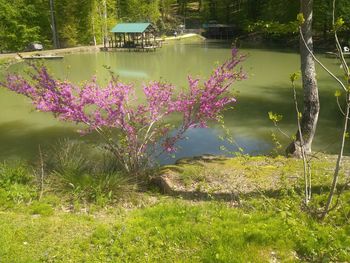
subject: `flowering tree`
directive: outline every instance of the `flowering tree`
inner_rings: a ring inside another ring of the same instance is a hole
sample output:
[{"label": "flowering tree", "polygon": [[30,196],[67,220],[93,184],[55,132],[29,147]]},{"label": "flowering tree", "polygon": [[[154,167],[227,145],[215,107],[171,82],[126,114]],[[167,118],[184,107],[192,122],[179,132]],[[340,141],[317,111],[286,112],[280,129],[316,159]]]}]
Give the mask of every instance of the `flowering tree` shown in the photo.
[{"label": "flowering tree", "polygon": [[[235,99],[229,91],[229,88],[234,81],[245,79],[245,75],[240,68],[236,68],[245,57],[237,54],[237,50],[233,50],[231,58],[215,69],[209,79],[203,82],[196,78],[188,77],[189,88],[185,91],[176,92],[173,85],[162,82],[151,82],[143,87],[146,101],[137,105],[134,85],[121,83],[114,75],[106,87],[100,87],[97,83],[96,78],[80,87],[69,82],[54,79],[48,72],[46,68],[33,65],[34,73],[30,74],[30,81],[18,75],[8,75],[7,80],[0,85],[17,93],[22,94],[30,98],[37,110],[45,112],[52,112],[56,118],[66,121],[85,124],[86,128],[79,132],[87,133],[95,131],[103,138],[109,151],[115,156],[116,160],[126,172],[138,176],[149,167],[151,158],[162,152],[172,152],[176,151],[175,144],[189,128],[206,127],[209,120],[219,120],[220,114],[227,104],[234,103]],[[177,113],[183,115],[181,125],[173,133],[173,127],[165,120],[169,115]]]}]

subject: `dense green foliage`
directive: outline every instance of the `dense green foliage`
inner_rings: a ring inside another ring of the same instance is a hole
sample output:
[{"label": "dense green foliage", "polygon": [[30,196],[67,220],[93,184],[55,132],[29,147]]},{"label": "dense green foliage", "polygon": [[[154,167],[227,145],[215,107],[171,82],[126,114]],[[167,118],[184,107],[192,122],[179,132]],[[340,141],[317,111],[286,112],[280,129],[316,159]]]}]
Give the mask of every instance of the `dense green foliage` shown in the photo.
[{"label": "dense green foliage", "polygon": [[[266,1],[244,0],[156,0],[105,0],[101,1],[95,0],[56,0],[54,7],[60,47],[91,44],[95,41],[102,44],[103,35],[118,21],[131,22],[141,22],[148,21],[153,23],[160,29],[161,33],[170,33],[178,29],[179,25],[185,23],[187,28],[198,28],[209,21],[234,25],[239,35],[254,32],[262,32],[270,38],[277,38],[284,35],[290,36],[296,29],[294,22],[299,11],[299,2],[292,0],[270,0]],[[39,0],[16,0],[12,1],[0,0],[0,51],[10,51],[23,50],[30,42],[39,41],[50,47],[52,40],[50,9],[49,1]],[[331,32],[332,0],[314,0],[314,28],[316,33],[325,40]],[[346,23],[345,31],[348,31],[350,20],[350,3],[346,0],[337,0],[337,16],[342,16]],[[349,33],[344,33],[344,42],[348,41]]]},{"label": "dense green foliage", "polygon": [[[18,50],[23,48],[30,42],[37,40],[46,35],[47,22],[41,16],[42,10],[36,8],[41,4],[38,2],[44,2],[39,0],[35,1],[20,0],[12,1],[0,0],[0,51],[5,50]],[[47,37],[43,38],[47,40]]]}]

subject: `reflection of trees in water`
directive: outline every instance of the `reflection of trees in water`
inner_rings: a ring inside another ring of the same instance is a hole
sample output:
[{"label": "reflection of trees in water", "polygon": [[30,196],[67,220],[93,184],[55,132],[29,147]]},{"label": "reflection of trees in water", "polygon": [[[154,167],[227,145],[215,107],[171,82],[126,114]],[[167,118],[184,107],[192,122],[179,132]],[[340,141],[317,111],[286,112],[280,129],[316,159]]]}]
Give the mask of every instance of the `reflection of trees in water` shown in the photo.
[{"label": "reflection of trees in water", "polygon": [[[208,76],[216,61],[222,61],[229,55],[230,50],[226,43],[214,42],[194,42],[181,40],[167,44],[161,49],[149,53],[117,52],[85,53],[68,55],[61,61],[46,61],[47,65],[56,76],[62,78],[66,76],[74,82],[79,82],[89,79],[97,72],[98,80],[105,83],[109,73],[102,65],[110,66],[113,71],[120,74],[121,80],[128,82],[132,81],[136,82],[137,88],[143,82],[162,79],[181,87],[187,87],[186,78],[188,74],[204,76]],[[232,85],[234,89],[240,91],[235,109],[225,113],[225,121],[235,137],[249,137],[252,142],[270,143],[270,133],[273,128],[267,116],[268,111],[278,112],[284,116],[281,125],[287,130],[294,134],[296,128],[294,108],[289,80],[289,74],[298,70],[298,55],[289,51],[277,50],[248,49],[241,51],[249,55],[243,67],[249,74],[249,80]],[[21,156],[34,156],[37,152],[37,145],[43,137],[48,144],[57,139],[74,134],[74,126],[71,133],[58,126],[53,125],[50,129],[46,129],[52,117],[47,113],[47,117],[38,117],[37,113],[31,112],[32,107],[28,103],[23,106],[14,93],[4,97],[0,95],[0,130],[1,156],[5,155],[4,151],[8,151]],[[316,135],[315,142],[316,149],[332,144],[327,150],[335,153],[336,146],[333,142],[330,134],[337,134],[342,122],[333,94],[336,88],[331,80],[322,72],[318,72],[318,78],[320,89],[321,110],[319,125]],[[320,58],[334,71],[339,71],[339,66],[332,58]],[[21,135],[17,133],[11,134],[11,120],[23,123],[12,131],[23,131]],[[24,64],[17,64],[10,68],[15,71],[25,69]],[[196,146],[187,141],[183,141],[187,149]],[[193,135],[195,140],[200,139],[203,134],[199,132]],[[206,142],[208,149],[215,148],[209,141],[201,138]],[[300,100],[302,100],[301,90],[298,90]],[[38,128],[33,130],[28,129],[34,125]],[[11,107],[17,111],[9,111]],[[10,148],[10,142],[15,145]]]}]

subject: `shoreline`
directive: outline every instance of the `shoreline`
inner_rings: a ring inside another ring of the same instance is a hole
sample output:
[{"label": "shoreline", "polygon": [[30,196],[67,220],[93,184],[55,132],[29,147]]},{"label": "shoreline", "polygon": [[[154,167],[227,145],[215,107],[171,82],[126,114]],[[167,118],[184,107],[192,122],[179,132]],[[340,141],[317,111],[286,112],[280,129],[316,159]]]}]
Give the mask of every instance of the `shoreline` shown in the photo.
[{"label": "shoreline", "polygon": [[[19,52],[3,54],[0,54],[0,68],[1,66],[1,61],[6,61],[2,64],[12,64],[16,62],[16,61],[20,61],[21,59],[19,55],[24,56],[29,56],[37,54],[44,55],[60,55],[76,53],[85,52],[100,51],[100,48],[104,46],[101,43],[100,45],[92,46],[81,46],[66,48],[37,51],[25,52]],[[171,36],[163,38],[157,38],[158,41],[163,41],[163,42],[179,40],[183,39],[198,38],[199,38],[203,40],[207,39],[200,35],[192,33],[188,33],[190,34],[186,34],[178,36],[177,37]]]},{"label": "shoreline", "polygon": [[174,36],[170,36],[163,38],[165,39],[159,38],[156,39],[159,40],[163,40],[164,42],[169,41],[179,40],[183,39],[194,38],[200,38],[202,40],[206,40],[206,38],[201,35],[194,33],[189,33],[187,34],[179,35],[175,37]]}]

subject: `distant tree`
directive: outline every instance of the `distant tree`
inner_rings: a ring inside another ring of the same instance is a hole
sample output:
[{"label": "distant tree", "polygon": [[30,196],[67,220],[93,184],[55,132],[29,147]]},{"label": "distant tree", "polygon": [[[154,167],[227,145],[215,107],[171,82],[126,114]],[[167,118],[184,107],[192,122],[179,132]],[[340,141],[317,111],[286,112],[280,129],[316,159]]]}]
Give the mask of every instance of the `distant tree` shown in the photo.
[{"label": "distant tree", "polygon": [[182,16],[186,16],[187,9],[187,5],[189,1],[190,0],[177,0],[177,2],[179,7],[178,14]]},{"label": "distant tree", "polygon": [[120,1],[121,3],[121,9],[122,7],[120,19],[124,22],[144,22],[146,21],[150,22],[155,23],[159,20],[161,15],[160,10],[160,1],[158,0],[149,1],[147,0],[130,0],[126,1]]},{"label": "distant tree", "polygon": [[18,1],[14,1],[0,0],[0,50],[15,51],[23,50],[29,43],[35,41],[39,41],[42,39],[40,35],[40,27],[33,22],[38,17],[38,13],[34,5],[28,4],[24,0]]},{"label": "distant tree", "polygon": [[170,20],[172,15],[173,15],[173,5],[176,4],[177,0],[160,0],[160,9],[162,20],[165,21]]},{"label": "distant tree", "polygon": [[92,15],[94,0],[61,0],[59,1],[55,0],[55,10],[56,14],[57,28],[59,36],[59,42],[64,46],[73,46],[79,44],[88,44],[93,41],[92,19]]}]

